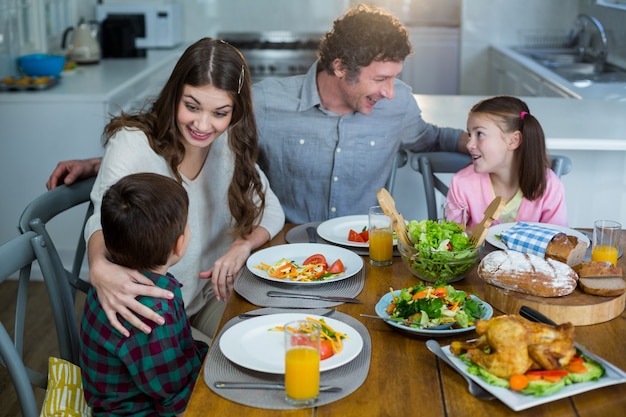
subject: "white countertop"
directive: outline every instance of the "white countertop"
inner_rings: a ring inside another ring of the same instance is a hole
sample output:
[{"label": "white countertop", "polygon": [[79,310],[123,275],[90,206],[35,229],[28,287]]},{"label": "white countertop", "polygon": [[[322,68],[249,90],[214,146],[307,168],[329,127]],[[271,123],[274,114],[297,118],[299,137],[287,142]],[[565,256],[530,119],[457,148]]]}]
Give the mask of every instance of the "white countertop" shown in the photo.
[{"label": "white countertop", "polygon": [[518,62],[543,78],[551,81],[561,86],[561,87],[574,95],[583,99],[601,99],[609,101],[617,101],[626,102],[626,83],[591,83],[583,81],[579,82],[571,82],[561,77],[530,58],[516,51],[510,47],[494,45],[492,45],[493,48]]},{"label": "white countertop", "polygon": [[[572,99],[536,97],[519,97],[527,103],[531,112],[540,122],[546,135],[548,150],[585,150],[608,151],[626,151],[626,101],[610,101],[598,99],[586,99],[582,100]],[[453,127],[466,129],[468,110],[485,96],[449,96],[415,95],[418,104],[423,112],[424,120],[442,127]]]},{"label": "white countertop", "polygon": [[100,60],[98,64],[79,65],[76,70],[64,72],[61,77],[59,84],[47,90],[10,92],[6,91],[0,92],[0,102],[21,102],[36,101],[40,102],[51,101],[69,101],[73,100],[90,101],[105,101],[135,84],[139,80],[143,80],[164,66],[173,64],[183,52],[183,48],[176,49],[148,50],[145,58],[109,58]]}]

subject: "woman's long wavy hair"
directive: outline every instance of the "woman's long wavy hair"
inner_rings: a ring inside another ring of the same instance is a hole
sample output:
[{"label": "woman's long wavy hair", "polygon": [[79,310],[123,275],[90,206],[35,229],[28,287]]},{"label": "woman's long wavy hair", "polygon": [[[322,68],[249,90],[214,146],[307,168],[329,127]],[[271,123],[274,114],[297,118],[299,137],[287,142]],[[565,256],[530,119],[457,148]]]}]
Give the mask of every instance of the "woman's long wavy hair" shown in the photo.
[{"label": "woman's long wavy hair", "polygon": [[515,150],[514,157],[518,170],[519,184],[524,197],[532,201],[542,196],[547,186],[547,178],[546,171],[550,166],[550,161],[546,147],[544,132],[539,122],[531,113],[525,102],[515,97],[507,96],[496,96],[481,101],[472,107],[470,112],[490,116],[503,132],[510,133],[521,131],[522,138],[520,146]]},{"label": "woman's long wavy hair", "polygon": [[203,38],[187,48],[177,63],[168,80],[149,111],[131,115],[125,113],[113,118],[104,131],[105,144],[119,129],[127,127],[141,130],[147,135],[150,145],[155,152],[165,158],[174,177],[182,184],[182,177],[178,169],[183,159],[185,151],[182,140],[182,136],[177,126],[177,111],[183,92],[184,86],[200,87],[211,85],[228,93],[234,103],[232,118],[228,134],[229,146],[235,156],[234,171],[228,192],[228,203],[231,214],[235,221],[233,234],[242,237],[250,233],[258,223],[265,207],[265,196],[261,180],[255,165],[259,153],[257,132],[252,103],[251,83],[249,70],[243,55],[233,46],[223,41],[209,38]]},{"label": "woman's long wavy hair", "polygon": [[362,67],[368,66],[375,61],[382,61],[403,62],[407,56],[413,52],[409,39],[409,35],[407,30],[396,17],[379,9],[361,4],[347,12],[333,23],[333,28],[323,37],[318,52],[319,66],[318,70],[325,70],[330,76],[334,74],[333,63],[335,59],[339,58],[347,72],[347,81],[353,84],[357,80]]}]

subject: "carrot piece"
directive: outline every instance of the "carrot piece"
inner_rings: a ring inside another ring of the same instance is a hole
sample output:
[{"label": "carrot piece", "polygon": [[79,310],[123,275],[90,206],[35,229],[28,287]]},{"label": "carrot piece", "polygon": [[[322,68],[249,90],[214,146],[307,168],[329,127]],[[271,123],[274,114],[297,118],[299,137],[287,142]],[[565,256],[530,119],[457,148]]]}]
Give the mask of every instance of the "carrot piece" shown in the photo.
[{"label": "carrot piece", "polygon": [[582,362],[577,362],[572,362],[567,366],[567,370],[570,372],[575,373],[583,373],[587,372],[587,368],[585,364]]},{"label": "carrot piece", "polygon": [[510,377],[509,382],[510,388],[513,390],[518,391],[522,390],[528,386],[529,380],[525,375],[521,374],[515,374]]},{"label": "carrot piece", "polygon": [[427,290],[423,290],[418,292],[414,294],[413,293],[412,299],[414,300],[426,298],[427,294]]}]

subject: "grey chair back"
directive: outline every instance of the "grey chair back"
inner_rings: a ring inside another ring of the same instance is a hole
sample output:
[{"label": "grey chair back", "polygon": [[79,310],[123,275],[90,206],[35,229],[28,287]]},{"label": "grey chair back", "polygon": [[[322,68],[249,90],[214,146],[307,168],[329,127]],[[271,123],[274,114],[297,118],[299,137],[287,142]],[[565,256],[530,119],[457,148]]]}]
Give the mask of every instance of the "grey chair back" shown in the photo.
[{"label": "grey chair back", "polygon": [[[448,185],[442,181],[438,174],[453,174],[471,163],[471,158],[469,155],[455,152],[428,152],[413,154],[411,158],[411,165],[412,169],[422,174],[427,208],[428,218],[432,220],[437,220],[438,216],[436,194],[436,190],[445,197],[449,189]],[[572,166],[571,160],[567,156],[561,155],[551,155],[551,169],[560,177],[571,172]]]},{"label": "grey chair back", "polygon": [[391,173],[386,183],[385,187],[390,194],[393,194],[393,190],[394,190],[397,172],[397,169],[401,168],[406,165],[408,160],[408,156],[407,152],[403,150],[399,150],[396,155],[394,159]]},{"label": "grey chair back", "polygon": [[[31,267],[36,260],[42,271],[52,309],[61,358],[78,364],[78,326],[74,313],[74,304],[69,284],[65,278],[57,278],[43,238],[31,230],[5,243],[0,246],[0,282],[17,275],[19,280],[16,298],[16,309],[13,339],[7,331],[4,323],[0,323],[0,364],[7,368],[17,394],[23,417],[37,417],[39,413],[31,384],[45,389],[47,384],[47,371],[37,370],[24,363],[24,334],[27,330],[25,314]],[[68,317],[75,318],[68,321]]]},{"label": "grey chair back", "polygon": [[421,173],[423,181],[428,218],[432,220],[437,220],[438,216],[436,194],[436,190],[445,197],[447,195],[449,187],[437,174],[453,174],[471,163],[471,158],[468,154],[464,154],[455,152],[427,152],[425,153],[416,153],[412,155],[410,163],[413,170]]},{"label": "grey chair back", "polygon": [[[91,177],[69,185],[61,185],[36,197],[25,209],[22,213],[19,220],[18,229],[22,233],[32,230],[44,237],[57,275],[61,277],[65,274],[70,284],[74,296],[77,288],[86,293],[90,286],[88,280],[80,278],[81,267],[86,253],[86,245],[83,235],[86,221],[93,213],[94,208],[90,200],[90,193],[96,178]],[[73,263],[70,269],[65,267],[51,237],[45,225],[58,214],[84,203],[88,203],[76,247]]]}]

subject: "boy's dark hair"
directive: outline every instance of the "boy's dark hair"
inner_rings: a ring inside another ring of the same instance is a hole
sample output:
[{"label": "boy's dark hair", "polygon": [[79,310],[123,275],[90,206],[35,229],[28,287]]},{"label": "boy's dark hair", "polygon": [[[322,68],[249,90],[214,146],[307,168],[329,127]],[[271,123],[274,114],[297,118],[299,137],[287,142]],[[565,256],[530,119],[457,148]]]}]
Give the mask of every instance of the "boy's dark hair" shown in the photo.
[{"label": "boy's dark hair", "polygon": [[137,270],[150,270],[166,264],[179,236],[184,233],[187,222],[189,201],[187,193],[183,186],[173,179],[153,173],[139,173],[126,176],[109,188],[103,197],[101,211],[101,223],[105,244],[113,262]]},{"label": "boy's dark hair", "polygon": [[351,9],[338,19],[334,21],[332,30],[325,34],[318,49],[319,69],[325,71],[330,75],[334,75],[333,62],[336,58],[340,59],[348,74],[347,82],[356,82],[362,67],[368,66],[375,61],[385,61],[402,62],[412,51],[408,31],[396,17],[379,9],[361,4],[355,8]]}]

